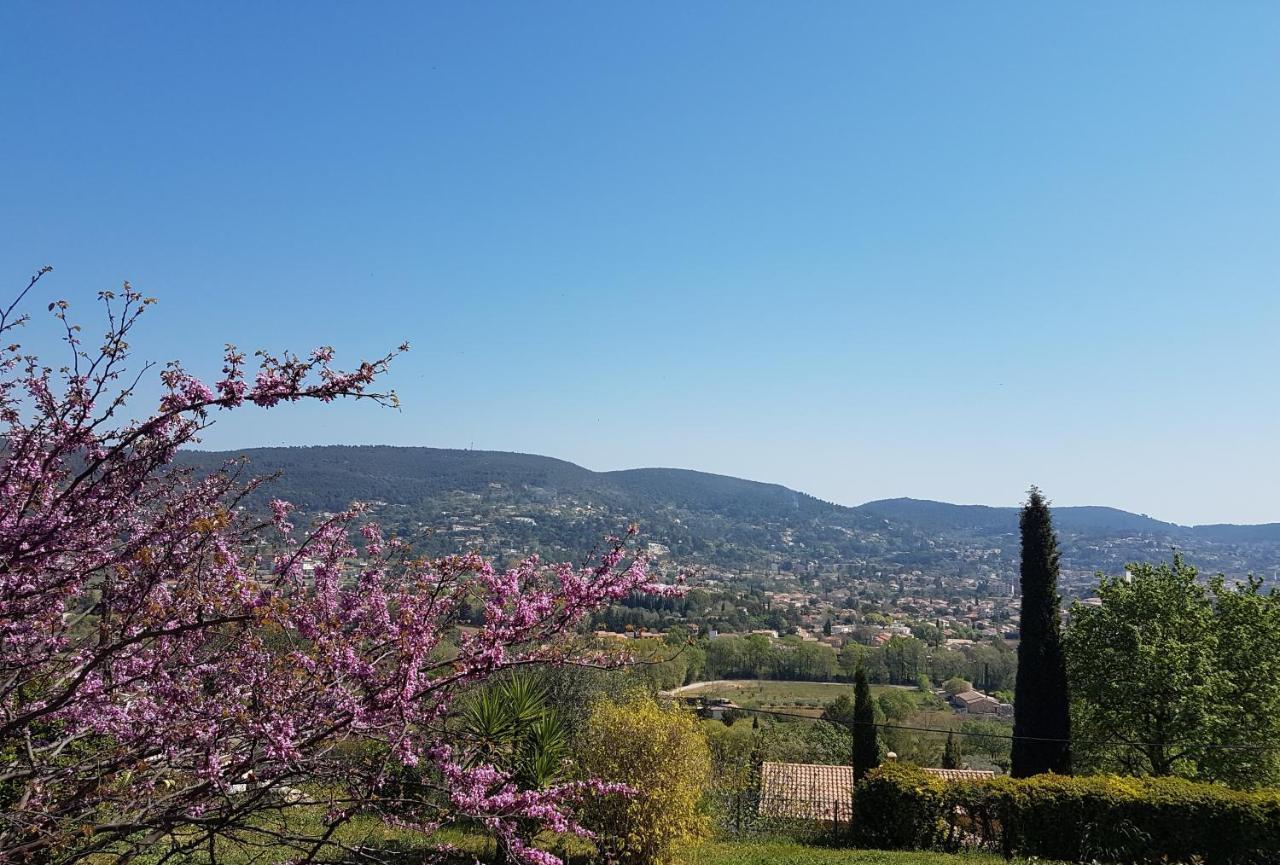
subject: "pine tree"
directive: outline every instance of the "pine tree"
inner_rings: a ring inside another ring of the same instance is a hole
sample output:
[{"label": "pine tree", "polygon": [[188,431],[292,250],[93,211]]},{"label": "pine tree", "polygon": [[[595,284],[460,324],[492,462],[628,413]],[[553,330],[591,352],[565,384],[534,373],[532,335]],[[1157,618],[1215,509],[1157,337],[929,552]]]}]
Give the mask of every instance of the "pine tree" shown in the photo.
[{"label": "pine tree", "polygon": [[949,732],[945,745],[942,757],[941,767],[944,769],[957,769],[961,768],[961,756],[959,750],[955,741],[954,734]]},{"label": "pine tree", "polygon": [[1048,504],[1038,488],[1033,486],[1021,514],[1021,585],[1022,589],[1021,638],[1018,649],[1018,667],[1015,691],[1015,719],[1011,774],[1015,777],[1026,777],[1047,772],[1066,774],[1071,773],[1069,698],[1059,619],[1060,599],[1057,590],[1059,570],[1059,553]]},{"label": "pine tree", "polygon": [[869,687],[864,669],[860,665],[855,674],[855,693],[853,719],[853,770],[855,783],[872,769],[879,765],[879,752],[875,722],[874,708]]}]

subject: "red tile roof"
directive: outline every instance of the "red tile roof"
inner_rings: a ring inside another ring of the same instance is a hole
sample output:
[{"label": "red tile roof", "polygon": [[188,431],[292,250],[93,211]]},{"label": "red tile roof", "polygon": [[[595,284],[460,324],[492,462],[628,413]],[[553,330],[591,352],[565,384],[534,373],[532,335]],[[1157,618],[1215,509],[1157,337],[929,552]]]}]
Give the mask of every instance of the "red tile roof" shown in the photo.
[{"label": "red tile roof", "polygon": [[[765,762],[762,767],[759,813],[767,816],[845,822],[851,818],[853,781],[852,767],[845,765],[800,764]],[[951,781],[973,781],[994,777],[995,772],[983,770],[925,768],[924,771]]]},{"label": "red tile roof", "polygon": [[803,819],[848,821],[852,811],[852,768],[848,766],[764,762],[762,769],[759,811],[762,815]]}]

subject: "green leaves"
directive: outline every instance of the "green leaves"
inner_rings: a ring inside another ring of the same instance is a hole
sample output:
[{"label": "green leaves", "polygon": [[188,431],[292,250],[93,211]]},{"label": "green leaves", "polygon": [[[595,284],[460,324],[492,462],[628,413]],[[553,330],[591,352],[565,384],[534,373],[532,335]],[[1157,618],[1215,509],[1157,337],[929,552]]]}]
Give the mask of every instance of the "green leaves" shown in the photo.
[{"label": "green leaves", "polygon": [[1171,563],[1132,565],[1128,578],[1102,578],[1099,590],[1102,606],[1075,605],[1067,635],[1068,665],[1079,737],[1085,741],[1087,759],[1095,766],[1153,775],[1175,775],[1247,786],[1280,781],[1280,597],[1262,593],[1256,580],[1236,588],[1220,577],[1202,583],[1195,568],[1176,555]]},{"label": "green leaves", "polygon": [[535,677],[522,673],[512,675],[490,688],[473,696],[461,711],[461,732],[465,741],[466,767],[486,764],[511,774],[521,785],[542,789],[562,778],[569,749],[569,735],[559,716],[547,703],[547,689]]}]

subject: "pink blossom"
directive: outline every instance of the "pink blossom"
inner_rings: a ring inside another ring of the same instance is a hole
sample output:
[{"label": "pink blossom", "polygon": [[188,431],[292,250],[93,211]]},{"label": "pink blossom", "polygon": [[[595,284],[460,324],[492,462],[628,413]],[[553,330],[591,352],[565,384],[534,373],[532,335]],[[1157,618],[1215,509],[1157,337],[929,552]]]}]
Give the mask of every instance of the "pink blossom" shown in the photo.
[{"label": "pink blossom", "polygon": [[[521,823],[529,821],[563,832],[589,834],[572,820],[573,803],[586,794],[626,790],[588,782],[527,791],[489,766],[462,769],[441,730],[459,692],[512,665],[578,661],[570,636],[592,611],[635,592],[664,595],[682,590],[649,580],[644,558],[630,553],[628,533],[591,566],[547,565],[534,556],[504,571],[474,554],[423,559],[364,519],[359,505],[298,530],[290,503],[272,500],[267,530],[256,515],[237,506],[260,482],[241,478],[236,465],[205,475],[173,466],[174,456],[210,423],[209,411],[346,397],[394,406],[394,394],[372,390],[396,352],[344,371],[333,367],[334,351],[323,347],[306,356],[257,354],[257,372],[248,385],[245,356],[228,345],[221,380],[211,389],[172,363],[159,374],[164,392],[156,409],[145,417],[124,409],[130,392],[117,373],[127,356],[127,336],[150,301],[127,286],[119,296],[105,292],[112,328],[89,375],[52,372],[13,346],[0,353],[0,578],[0,768],[14,794],[0,820],[0,859],[72,860],[180,827],[194,835],[252,819],[254,785],[291,785],[306,780],[350,792],[328,812],[333,822],[376,806],[387,768],[338,760],[335,745],[379,742],[399,765],[433,765],[448,779],[451,808],[429,821],[436,827],[466,815],[489,824],[515,859],[536,865],[559,861],[523,842]],[[483,622],[456,640],[456,658],[438,652],[468,598],[483,598]],[[365,563],[357,566],[356,530],[363,539]],[[19,326],[0,313],[0,335]]]}]

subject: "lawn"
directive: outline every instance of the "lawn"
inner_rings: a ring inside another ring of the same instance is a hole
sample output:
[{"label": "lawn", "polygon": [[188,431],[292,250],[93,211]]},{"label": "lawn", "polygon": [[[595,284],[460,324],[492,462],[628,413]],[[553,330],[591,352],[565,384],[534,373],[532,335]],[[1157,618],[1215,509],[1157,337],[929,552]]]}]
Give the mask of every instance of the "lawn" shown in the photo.
[{"label": "lawn", "polygon": [[[1008,865],[1001,857],[985,854],[947,854],[934,852],[857,850],[808,845],[786,840],[753,839],[736,841],[718,840],[690,844],[679,851],[672,865]],[[373,818],[357,818],[341,828],[334,838],[340,845],[393,856],[392,860],[415,864],[431,860],[446,865],[470,865],[496,862],[491,841],[474,832],[447,830],[429,838],[409,829],[390,827]],[[216,860],[223,865],[280,865],[297,855],[297,851],[281,846],[221,842]],[[307,829],[319,833],[319,812],[305,806],[292,811],[289,829],[307,834]],[[568,846],[575,851],[569,860],[578,865],[586,861],[582,842],[571,841]],[[438,859],[428,852],[440,843],[454,847],[454,855]],[[158,847],[155,854],[139,857],[136,861],[143,865],[161,860],[164,848]],[[180,861],[208,862],[202,851],[196,851]],[[325,849],[326,856],[341,858],[342,850],[336,844]],[[102,856],[91,858],[92,865],[106,865],[116,857]]]},{"label": "lawn", "polygon": [[851,850],[811,846],[782,841],[740,841],[736,842],[709,842],[683,851],[678,865],[1007,865],[1000,856],[984,854],[952,854],[906,851]]}]

